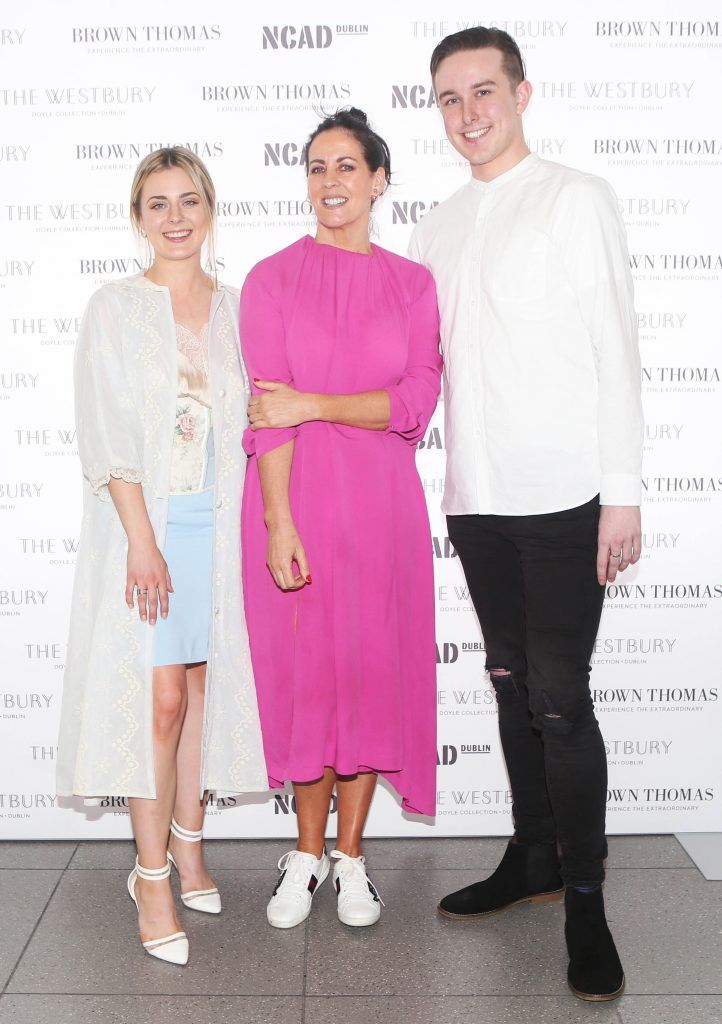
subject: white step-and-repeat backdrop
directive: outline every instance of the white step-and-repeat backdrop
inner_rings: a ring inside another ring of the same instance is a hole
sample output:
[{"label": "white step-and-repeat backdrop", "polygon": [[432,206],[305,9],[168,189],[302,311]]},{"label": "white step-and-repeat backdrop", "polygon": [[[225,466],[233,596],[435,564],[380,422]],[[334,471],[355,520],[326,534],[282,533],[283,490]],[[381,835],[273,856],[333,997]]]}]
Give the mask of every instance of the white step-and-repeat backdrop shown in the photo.
[{"label": "white step-and-repeat backdrop", "polygon": [[[218,188],[220,275],[237,286],[253,263],[312,229],[299,155],[303,141],[324,113],[351,102],[365,109],[391,147],[395,181],[376,213],[376,241],[403,253],[412,227],[431,208],[467,177],[445,138],[426,70],[431,50],[443,35],[484,20],[517,36],[535,89],[526,127],[532,151],[608,178],[616,190],[628,233],[637,293],[646,422],[643,560],[610,588],[596,649],[592,685],[609,757],[609,831],[630,833],[722,830],[721,711],[717,644],[722,628],[720,393],[721,256],[719,95],[722,17],[714,0],[613,2],[516,1],[379,3],[272,2],[265,4],[147,0],[116,5],[38,0],[4,5],[0,20],[0,511],[0,642],[3,670],[0,685],[0,834],[4,837],[108,837],[129,835],[127,811],[117,800],[92,808],[54,796],[54,771],[70,591],[79,529],[81,486],[74,431],[71,380],[73,346],[85,302],[100,283],[141,270],[144,261],[128,227],[128,193],[134,166],[159,145],[186,144],[206,160]],[[379,791],[368,832],[379,835],[506,834],[510,829],[508,782],[500,755],[494,697],[484,672],[483,643],[439,509],[444,475],[444,421],[439,411],[417,454],[432,523],[437,588],[439,765],[437,823],[402,819],[389,792]],[[210,807],[208,835],[280,836],[294,833],[293,801],[288,794],[225,801]]]}]

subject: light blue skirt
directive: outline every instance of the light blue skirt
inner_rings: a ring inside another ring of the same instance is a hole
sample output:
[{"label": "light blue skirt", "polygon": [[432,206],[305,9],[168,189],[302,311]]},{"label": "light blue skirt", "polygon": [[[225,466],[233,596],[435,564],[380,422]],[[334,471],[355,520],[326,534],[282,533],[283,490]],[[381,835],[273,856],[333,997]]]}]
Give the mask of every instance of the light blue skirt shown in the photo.
[{"label": "light blue skirt", "polygon": [[208,661],[212,605],[213,487],[203,491],[169,497],[167,529],[163,554],[169,569],[174,592],[169,597],[169,614],[165,620],[159,616],[154,629],[153,666],[200,663]]}]

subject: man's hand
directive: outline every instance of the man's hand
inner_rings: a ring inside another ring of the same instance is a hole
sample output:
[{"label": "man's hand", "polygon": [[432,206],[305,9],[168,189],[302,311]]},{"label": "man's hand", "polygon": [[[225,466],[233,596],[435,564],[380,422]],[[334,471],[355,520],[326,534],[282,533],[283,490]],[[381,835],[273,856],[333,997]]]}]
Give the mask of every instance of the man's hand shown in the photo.
[{"label": "man's hand", "polygon": [[641,552],[641,519],[639,506],[621,506],[603,505],[601,509],[598,534],[597,575],[599,584],[604,585],[607,581],[613,582],[618,572],[624,571],[630,564],[634,564],[639,560]]}]

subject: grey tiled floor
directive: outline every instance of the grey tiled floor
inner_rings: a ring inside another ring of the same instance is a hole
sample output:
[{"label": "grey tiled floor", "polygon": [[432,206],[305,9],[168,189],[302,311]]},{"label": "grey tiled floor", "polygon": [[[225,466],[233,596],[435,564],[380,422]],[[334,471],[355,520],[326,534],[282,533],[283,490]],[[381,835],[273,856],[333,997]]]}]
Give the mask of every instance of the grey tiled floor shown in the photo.
[{"label": "grey tiled floor", "polygon": [[191,1024],[537,1024],[722,1024],[722,882],[706,882],[673,837],[622,837],[611,839],[605,900],[627,973],[627,994],[615,1004],[584,1004],[566,991],[562,905],[521,906],[487,922],[456,923],[436,916],[434,908],[440,895],[487,873],[499,860],[505,842],[496,839],[368,840],[367,858],[387,907],[378,926],[367,930],[348,930],[338,923],[330,884],[320,889],[308,923],[289,932],[272,930],[265,922],[265,904],[276,875],[276,862],[288,844],[274,841],[209,841],[207,860],[223,893],[224,913],[218,918],[183,912],[191,943],[191,964],[180,970],[145,957],[137,941],[135,915],[125,890],[125,877],[134,856],[129,843],[0,843],[0,1024]]}]

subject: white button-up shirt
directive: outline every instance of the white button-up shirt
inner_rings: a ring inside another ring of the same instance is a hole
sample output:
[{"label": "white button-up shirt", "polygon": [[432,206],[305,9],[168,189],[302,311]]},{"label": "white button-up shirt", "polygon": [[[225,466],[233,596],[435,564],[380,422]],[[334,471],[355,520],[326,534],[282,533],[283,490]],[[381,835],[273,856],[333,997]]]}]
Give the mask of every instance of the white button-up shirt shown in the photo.
[{"label": "white button-up shirt", "polygon": [[599,493],[603,504],[636,505],[640,504],[643,428],[637,327],[625,232],[613,191],[603,179],[530,155],[489,183],[473,179],[426,215],[413,234],[408,255],[430,269],[437,283],[444,362],[445,426],[447,465],[443,511],[448,514],[530,515],[577,507]]}]

